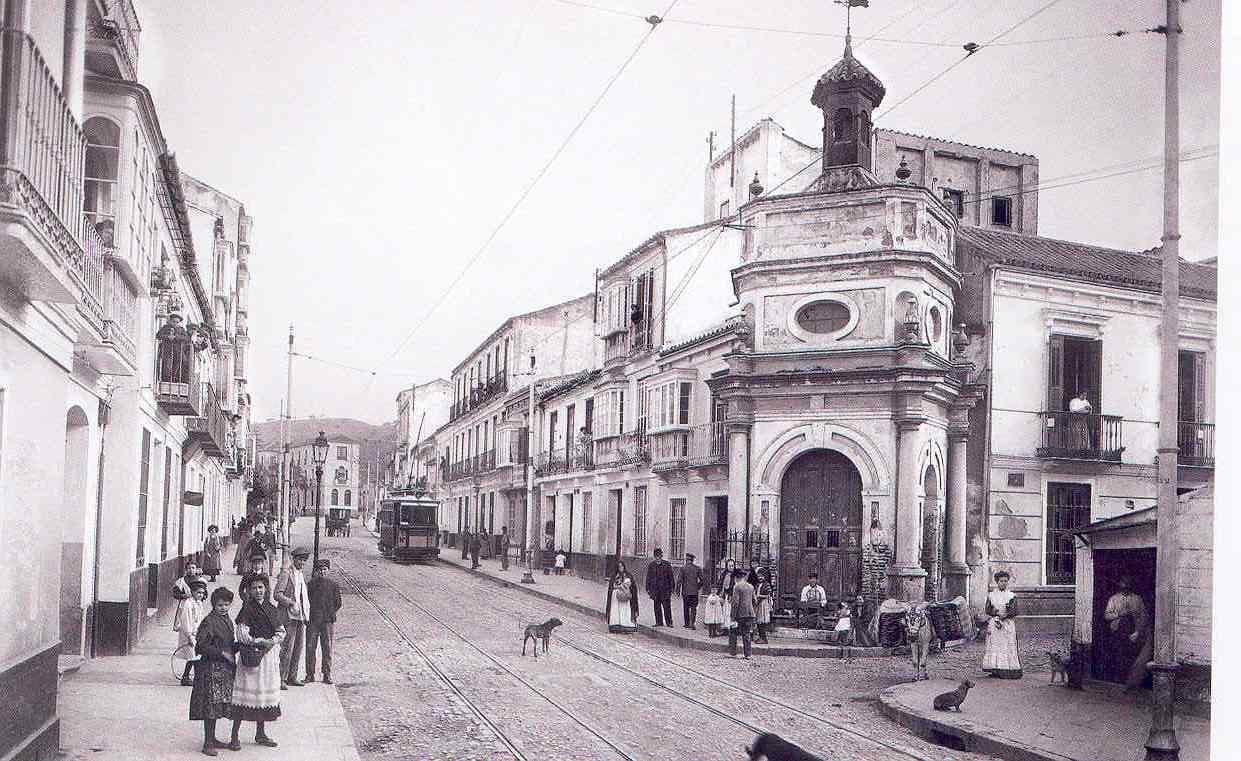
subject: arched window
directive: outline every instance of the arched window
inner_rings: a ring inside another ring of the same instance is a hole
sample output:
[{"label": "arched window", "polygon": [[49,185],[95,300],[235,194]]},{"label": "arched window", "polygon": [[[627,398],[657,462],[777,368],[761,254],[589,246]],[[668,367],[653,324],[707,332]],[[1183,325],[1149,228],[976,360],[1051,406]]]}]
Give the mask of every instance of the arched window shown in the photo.
[{"label": "arched window", "polygon": [[832,138],[836,141],[843,141],[852,140],[856,138],[853,127],[853,117],[852,113],[849,109],[841,108],[836,111],[833,118],[833,123]]},{"label": "arched window", "polygon": [[337,489],[332,489],[330,496],[330,504],[334,506],[339,504],[339,493]]},{"label": "arched window", "polygon": [[95,226],[106,246],[114,246],[114,236],[120,143],[120,127],[104,117],[93,117],[85,121],[84,130],[87,145],[86,149],[84,187],[85,192],[84,209],[87,217]]},{"label": "arched window", "polygon": [[344,506],[351,506],[351,501],[352,495],[351,490],[347,489],[344,493]]}]

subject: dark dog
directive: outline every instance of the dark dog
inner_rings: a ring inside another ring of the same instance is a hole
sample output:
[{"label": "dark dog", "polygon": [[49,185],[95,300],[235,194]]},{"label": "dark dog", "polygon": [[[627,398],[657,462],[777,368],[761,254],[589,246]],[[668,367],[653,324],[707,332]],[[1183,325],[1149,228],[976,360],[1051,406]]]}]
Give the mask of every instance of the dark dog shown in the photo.
[{"label": "dark dog", "polygon": [[527,641],[534,640],[533,655],[537,659],[539,642],[542,641],[544,653],[548,651],[548,644],[552,633],[555,628],[564,623],[557,618],[554,617],[541,624],[531,624],[527,626],[524,631],[522,655],[525,654]]},{"label": "dark dog", "polygon": [[970,688],[974,686],[973,682],[969,680],[963,680],[955,690],[945,693],[936,696],[933,701],[933,709],[938,710],[946,711],[953,709],[960,713],[962,704]]},{"label": "dark dog", "polygon": [[751,747],[745,749],[751,761],[823,761],[820,757],[810,754],[799,747],[771,733],[763,733],[757,738]]}]

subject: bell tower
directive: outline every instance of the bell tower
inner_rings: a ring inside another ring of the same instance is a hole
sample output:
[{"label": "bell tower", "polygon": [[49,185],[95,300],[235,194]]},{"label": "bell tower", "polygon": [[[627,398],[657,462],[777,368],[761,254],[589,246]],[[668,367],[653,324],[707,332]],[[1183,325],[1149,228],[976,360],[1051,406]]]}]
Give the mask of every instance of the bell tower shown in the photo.
[{"label": "bell tower", "polygon": [[869,172],[874,169],[871,144],[872,112],[881,103],[886,91],[881,81],[854,57],[851,44],[851,35],[847,35],[842,59],[818,79],[810,101],[823,112],[823,168],[825,172],[834,167],[857,166]]}]

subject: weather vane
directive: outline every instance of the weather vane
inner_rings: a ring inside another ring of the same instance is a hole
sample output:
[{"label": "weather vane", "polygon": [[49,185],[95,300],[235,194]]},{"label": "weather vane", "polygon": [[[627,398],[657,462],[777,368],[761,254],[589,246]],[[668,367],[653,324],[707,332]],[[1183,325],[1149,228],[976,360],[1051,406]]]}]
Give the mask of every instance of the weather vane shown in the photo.
[{"label": "weather vane", "polygon": [[832,0],[836,4],[846,7],[846,41],[849,42],[851,35],[851,9],[854,7],[869,7],[869,0]]}]

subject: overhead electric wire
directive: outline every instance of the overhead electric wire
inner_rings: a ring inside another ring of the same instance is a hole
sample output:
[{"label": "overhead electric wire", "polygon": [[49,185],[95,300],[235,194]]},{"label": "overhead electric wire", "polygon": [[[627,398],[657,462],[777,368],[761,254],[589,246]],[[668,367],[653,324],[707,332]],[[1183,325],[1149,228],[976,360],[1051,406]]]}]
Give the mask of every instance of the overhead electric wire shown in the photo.
[{"label": "overhead electric wire", "polygon": [[1031,20],[1058,4],[1062,0],[1051,0],[1003,30],[984,43],[970,50],[962,57],[924,82],[900,100],[886,108],[874,118],[873,122],[878,122],[900,106],[907,102],[980,51],[991,45]]},{"label": "overhead electric wire", "polygon": [[[421,319],[404,337],[389,357],[394,358],[400,353],[416,333],[423,327],[487,249],[537,185],[547,173],[585,123],[594,112],[615,83],[626,70],[651,37],[659,24],[653,22],[622,64],[607,81],[601,91],[550,157],[526,186],[502,218],[452,281]],[[679,0],[671,0],[663,14],[664,18],[675,7]]]}]

